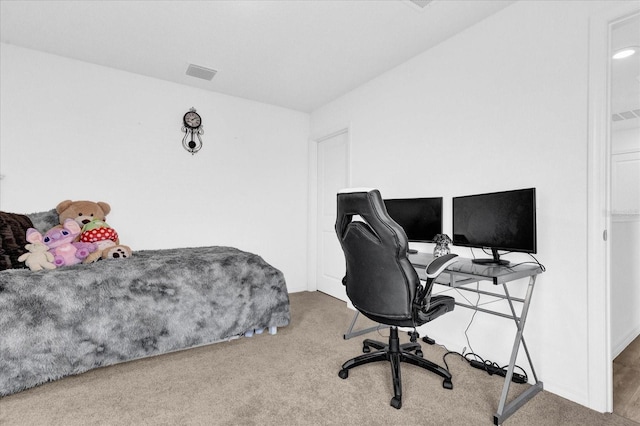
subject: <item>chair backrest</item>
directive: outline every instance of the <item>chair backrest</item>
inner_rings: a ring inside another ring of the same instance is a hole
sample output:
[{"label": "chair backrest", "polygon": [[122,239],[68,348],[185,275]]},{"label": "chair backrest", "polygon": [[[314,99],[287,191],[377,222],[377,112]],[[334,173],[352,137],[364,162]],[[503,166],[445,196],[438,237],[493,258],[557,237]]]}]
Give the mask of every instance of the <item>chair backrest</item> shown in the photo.
[{"label": "chair backrest", "polygon": [[341,190],[337,196],[337,216],[335,229],[344,253],[346,262],[346,273],[345,282],[347,295],[355,307],[366,316],[380,323],[405,326],[412,321],[412,304],[420,282],[417,273],[407,258],[408,242],[405,232],[388,214],[379,191],[375,189]]}]

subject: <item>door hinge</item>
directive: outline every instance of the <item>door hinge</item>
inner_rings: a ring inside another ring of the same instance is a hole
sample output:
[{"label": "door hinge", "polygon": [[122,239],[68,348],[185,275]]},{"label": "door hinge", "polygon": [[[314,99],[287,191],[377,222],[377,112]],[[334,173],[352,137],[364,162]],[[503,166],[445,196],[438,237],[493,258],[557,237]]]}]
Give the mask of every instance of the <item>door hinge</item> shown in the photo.
[{"label": "door hinge", "polygon": [[603,240],[606,241],[607,241],[607,232],[606,228],[603,232]]}]

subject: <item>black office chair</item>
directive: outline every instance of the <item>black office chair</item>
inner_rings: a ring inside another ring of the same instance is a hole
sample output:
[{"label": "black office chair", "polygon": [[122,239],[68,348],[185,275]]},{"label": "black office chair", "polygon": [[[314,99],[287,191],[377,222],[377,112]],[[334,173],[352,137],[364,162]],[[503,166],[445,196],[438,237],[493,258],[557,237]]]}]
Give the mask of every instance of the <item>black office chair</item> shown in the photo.
[{"label": "black office chair", "polygon": [[[416,271],[407,258],[408,242],[404,231],[388,214],[378,189],[341,190],[337,196],[337,217],[335,228],[346,259],[346,275],[343,280],[347,295],[357,310],[374,321],[391,326],[388,344],[368,339],[363,342],[363,354],[344,363],[338,377],[346,380],[350,369],[368,363],[380,361],[390,361],[394,391],[390,404],[398,410],[402,406],[401,362],[405,362],[424,368],[442,376],[444,388],[452,389],[451,374],[445,369],[421,357],[422,353],[420,345],[412,339],[411,343],[399,344],[398,327],[418,327],[454,309],[454,298],[446,296],[430,296],[434,279],[450,264],[454,262],[456,255],[447,255],[436,258],[426,269],[427,278],[426,285],[422,285]],[[378,351],[370,352],[371,347]]]}]

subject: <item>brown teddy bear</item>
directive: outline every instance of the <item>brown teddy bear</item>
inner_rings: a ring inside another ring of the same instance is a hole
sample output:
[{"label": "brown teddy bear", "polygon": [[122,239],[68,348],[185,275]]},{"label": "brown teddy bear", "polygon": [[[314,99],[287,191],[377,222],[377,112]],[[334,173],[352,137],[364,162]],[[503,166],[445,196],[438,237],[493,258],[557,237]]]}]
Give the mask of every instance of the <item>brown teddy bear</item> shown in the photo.
[{"label": "brown teddy bear", "polygon": [[68,217],[76,221],[81,228],[94,219],[104,221],[106,220],[106,215],[110,213],[111,209],[110,205],[106,202],[78,201],[66,200],[59,203],[56,208],[61,226]]},{"label": "brown teddy bear", "polygon": [[105,221],[106,215],[110,213],[111,209],[109,204],[101,201],[97,202],[83,200],[79,201],[65,200],[58,204],[56,208],[61,223],[70,218],[79,224],[83,231],[78,240],[95,243],[99,249],[90,254],[82,263],[91,263],[101,259],[113,258],[114,259],[123,259],[131,256],[132,252],[128,246],[121,245],[116,231],[111,228]]},{"label": "brown teddy bear", "polygon": [[102,259],[125,259],[131,256],[132,252],[130,248],[125,245],[114,245],[116,246],[109,247],[102,251]]}]

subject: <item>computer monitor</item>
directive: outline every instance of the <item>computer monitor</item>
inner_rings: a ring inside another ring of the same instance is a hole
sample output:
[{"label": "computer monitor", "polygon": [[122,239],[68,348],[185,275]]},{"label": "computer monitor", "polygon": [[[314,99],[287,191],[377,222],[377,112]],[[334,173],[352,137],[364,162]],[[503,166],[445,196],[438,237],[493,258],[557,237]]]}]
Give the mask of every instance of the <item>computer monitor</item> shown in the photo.
[{"label": "computer monitor", "polygon": [[410,242],[433,242],[436,234],[442,233],[442,197],[435,198],[420,198],[388,199],[384,200],[385,206],[390,217],[403,228],[407,237]]},{"label": "computer monitor", "polygon": [[535,188],[514,190],[457,197],[453,197],[453,245],[461,246],[491,249],[493,258],[487,259],[474,259],[475,263],[494,265],[508,265],[509,261],[501,260],[497,250],[503,250],[515,252],[536,253],[537,248],[536,237],[536,197]]}]

